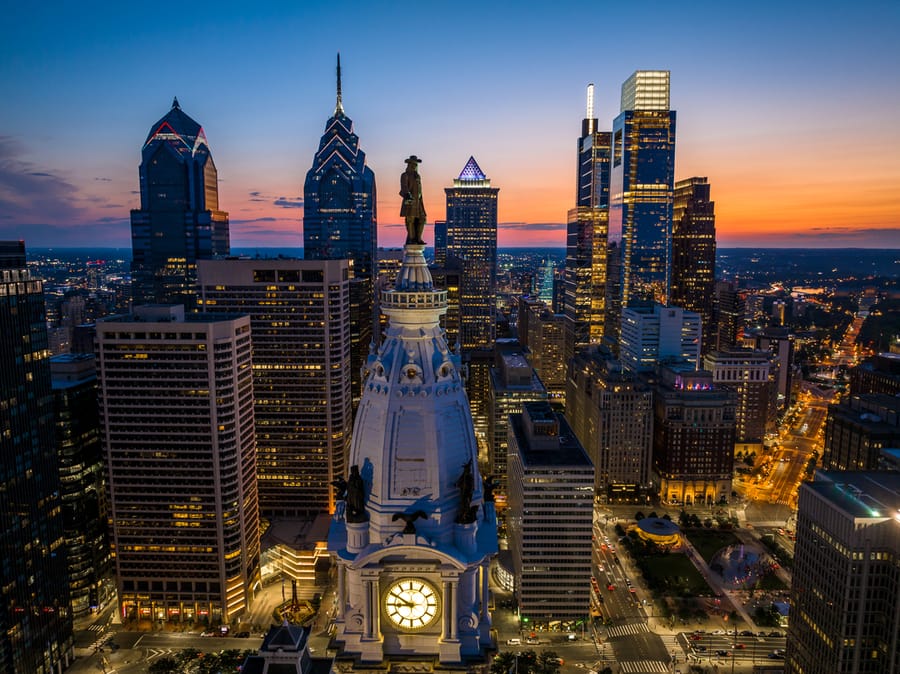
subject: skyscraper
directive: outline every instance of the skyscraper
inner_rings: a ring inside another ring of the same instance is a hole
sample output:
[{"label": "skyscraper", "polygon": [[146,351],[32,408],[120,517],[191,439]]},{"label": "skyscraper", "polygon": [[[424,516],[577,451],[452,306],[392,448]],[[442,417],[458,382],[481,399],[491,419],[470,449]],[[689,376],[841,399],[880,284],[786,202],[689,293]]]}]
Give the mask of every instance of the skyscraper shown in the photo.
[{"label": "skyscraper", "polygon": [[259,581],[259,519],[257,495],[250,324],[249,316],[185,314],[182,306],[139,306],[131,316],[112,316],[97,322],[97,345],[102,431],[107,467],[119,601],[122,617],[179,622],[208,619],[214,624],[241,616],[248,608]]},{"label": "skyscraper", "polygon": [[151,128],[142,150],[142,160],[139,168],[141,209],[131,211],[131,224],[133,255],[132,266],[133,299],[135,304],[162,303],[183,304],[191,310],[195,303],[196,261],[229,254],[229,232],[228,213],[219,210],[217,172],[202,126],[182,111],[176,97],[170,111]]},{"label": "skyscraper", "polygon": [[799,494],[795,551],[792,569],[791,598],[791,617],[787,635],[786,672],[808,674],[894,674],[900,670],[900,567],[897,563],[900,549],[900,474],[887,472],[825,471],[819,470],[814,481],[801,483]]},{"label": "skyscraper", "polygon": [[761,452],[763,439],[766,433],[774,430],[775,416],[776,388],[774,372],[769,352],[742,348],[724,351],[712,350],[704,356],[704,369],[713,374],[713,381],[716,386],[726,386],[736,392],[735,425],[735,450],[742,453]]},{"label": "skyscraper", "polygon": [[665,303],[670,291],[671,245],[674,175],[676,113],[669,109],[669,71],[637,71],[622,85],[621,112],[613,122],[612,139],[612,166],[610,176],[610,205],[609,228],[610,238],[622,240],[622,307],[637,299],[652,299]]},{"label": "skyscraper", "polygon": [[449,265],[451,257],[460,258],[462,269],[460,292],[460,342],[463,349],[491,348],[496,337],[497,210],[498,188],[492,188],[490,182],[473,157],[470,157],[451,187],[446,188],[446,257]]},{"label": "skyscraper", "polygon": [[672,252],[671,295],[669,303],[700,314],[702,321],[702,352],[706,353],[715,348],[715,271],[716,243],[714,202],[710,201],[710,187],[706,177],[692,177],[675,183],[672,234]]},{"label": "skyscraper", "polygon": [[333,510],[333,490],[329,483],[345,473],[351,433],[349,263],[345,260],[244,259],[240,260],[204,261],[199,265],[199,281],[203,310],[210,313],[250,314],[255,397],[254,406],[260,510],[265,517],[294,518]]},{"label": "skyscraper", "polygon": [[577,348],[600,342],[603,336],[606,316],[607,251],[609,212],[609,193],[611,133],[597,130],[597,119],[593,117],[593,83],[588,88],[586,117],[582,122],[582,128],[577,147],[576,207],[568,212],[566,260],[564,282],[564,312],[566,319],[566,362],[572,358]]},{"label": "skyscraper", "polygon": [[74,658],[60,488],[54,433],[54,412],[42,281],[31,276],[26,266],[24,241],[0,241],[0,398],[0,554],[0,670],[9,672],[40,673],[65,669]]},{"label": "skyscraper", "polygon": [[351,312],[351,390],[354,401],[358,401],[361,392],[360,375],[372,341],[378,330],[378,313],[372,310],[376,305],[374,286],[377,275],[377,220],[375,175],[366,164],[366,156],[359,146],[359,138],[353,131],[352,121],[345,113],[342,101],[341,68],[338,54],[336,100],[333,115],[329,118],[304,184],[304,214],[303,218],[304,258],[321,260],[349,259],[352,280],[350,290]]},{"label": "skyscraper", "polygon": [[668,307],[655,303],[643,303],[635,302],[623,309],[621,321],[620,357],[626,368],[634,372],[648,372],[654,370],[658,362],[664,359],[685,359],[698,369],[700,364],[701,319],[698,314],[675,307]]}]

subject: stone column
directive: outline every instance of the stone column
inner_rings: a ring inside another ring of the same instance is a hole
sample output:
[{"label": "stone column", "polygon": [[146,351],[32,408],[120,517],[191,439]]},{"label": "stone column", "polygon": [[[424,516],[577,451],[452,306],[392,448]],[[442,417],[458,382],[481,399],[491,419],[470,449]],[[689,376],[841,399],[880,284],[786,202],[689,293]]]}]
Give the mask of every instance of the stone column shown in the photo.
[{"label": "stone column", "polygon": [[344,614],[346,602],[345,589],[345,580],[346,570],[344,565],[339,563],[337,566],[337,610],[335,618],[336,621],[342,621],[344,618]]}]

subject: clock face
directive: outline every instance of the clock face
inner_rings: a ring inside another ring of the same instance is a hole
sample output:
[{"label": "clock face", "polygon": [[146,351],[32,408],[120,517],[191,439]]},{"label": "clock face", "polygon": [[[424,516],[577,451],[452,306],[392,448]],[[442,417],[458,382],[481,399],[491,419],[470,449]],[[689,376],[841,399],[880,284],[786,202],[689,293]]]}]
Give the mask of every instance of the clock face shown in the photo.
[{"label": "clock face", "polygon": [[392,583],[387,590],[383,599],[385,613],[390,622],[400,629],[407,630],[416,630],[426,627],[431,624],[437,619],[439,612],[439,599],[435,588],[428,582],[414,578],[406,578]]}]

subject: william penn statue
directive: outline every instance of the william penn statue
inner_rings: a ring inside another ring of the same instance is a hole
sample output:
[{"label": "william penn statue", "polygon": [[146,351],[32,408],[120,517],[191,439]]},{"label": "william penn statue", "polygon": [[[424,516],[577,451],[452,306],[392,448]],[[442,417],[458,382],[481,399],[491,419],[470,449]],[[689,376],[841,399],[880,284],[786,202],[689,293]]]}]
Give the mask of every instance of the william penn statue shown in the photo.
[{"label": "william penn statue", "polygon": [[417,171],[417,167],[421,160],[413,154],[406,161],[407,167],[405,172],[400,175],[400,195],[403,199],[400,215],[405,217],[405,221],[407,232],[406,244],[426,244],[422,239],[426,218],[422,194],[421,178]]}]

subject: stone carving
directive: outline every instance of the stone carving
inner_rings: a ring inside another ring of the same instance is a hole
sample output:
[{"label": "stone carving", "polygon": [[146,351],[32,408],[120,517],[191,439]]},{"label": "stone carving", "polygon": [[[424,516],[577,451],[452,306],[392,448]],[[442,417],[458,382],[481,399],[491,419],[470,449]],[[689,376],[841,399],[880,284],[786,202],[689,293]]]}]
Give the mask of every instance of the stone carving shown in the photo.
[{"label": "stone carving", "polygon": [[353,465],[347,482],[346,491],[346,521],[352,523],[368,522],[368,514],[365,509],[365,484],[359,472],[359,466]]},{"label": "stone carving", "polygon": [[416,519],[427,519],[428,515],[422,510],[419,510],[412,513],[395,513],[392,517],[392,521],[396,521],[401,520],[405,522],[405,526],[402,533],[407,534],[416,534],[414,523]]},{"label": "stone carving", "polygon": [[460,502],[456,522],[462,524],[468,524],[475,521],[477,513],[477,505],[473,507],[471,502],[474,494],[474,483],[473,462],[471,457],[463,468],[463,472],[454,484],[460,489]]}]

